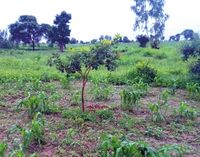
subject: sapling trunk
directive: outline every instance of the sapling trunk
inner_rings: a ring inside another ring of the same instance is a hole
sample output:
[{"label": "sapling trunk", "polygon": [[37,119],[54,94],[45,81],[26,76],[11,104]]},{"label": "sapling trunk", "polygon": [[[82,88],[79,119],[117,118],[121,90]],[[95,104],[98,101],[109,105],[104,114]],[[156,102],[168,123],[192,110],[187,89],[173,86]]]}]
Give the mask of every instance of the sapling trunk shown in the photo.
[{"label": "sapling trunk", "polygon": [[85,110],[85,87],[87,82],[84,78],[82,84],[82,98],[81,96],[82,100],[82,112],[86,111]]},{"label": "sapling trunk", "polygon": [[80,73],[82,77],[82,92],[81,96],[82,102],[82,112],[85,112],[85,89],[87,81],[88,76],[91,69],[91,67],[88,67],[85,71],[84,73]]}]

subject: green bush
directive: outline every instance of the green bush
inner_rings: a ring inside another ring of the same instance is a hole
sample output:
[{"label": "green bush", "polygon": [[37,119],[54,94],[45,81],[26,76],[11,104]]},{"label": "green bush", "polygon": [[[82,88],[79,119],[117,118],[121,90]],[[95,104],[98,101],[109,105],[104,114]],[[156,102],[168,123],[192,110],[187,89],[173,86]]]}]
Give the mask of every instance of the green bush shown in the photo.
[{"label": "green bush", "polygon": [[157,75],[157,73],[155,69],[149,66],[149,62],[141,62],[137,64],[136,67],[136,76],[140,78],[140,80],[141,78],[143,82],[148,83],[153,83]]}]

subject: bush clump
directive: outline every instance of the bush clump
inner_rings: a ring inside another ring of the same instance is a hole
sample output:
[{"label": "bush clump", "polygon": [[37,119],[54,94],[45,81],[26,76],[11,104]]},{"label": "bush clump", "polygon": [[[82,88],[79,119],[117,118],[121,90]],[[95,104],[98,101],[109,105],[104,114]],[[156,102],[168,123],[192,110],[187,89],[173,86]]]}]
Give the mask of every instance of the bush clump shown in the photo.
[{"label": "bush clump", "polygon": [[149,38],[145,35],[138,35],[136,38],[137,42],[139,42],[139,46],[145,48],[148,42],[149,42]]},{"label": "bush clump", "polygon": [[144,83],[149,83],[147,84],[153,83],[157,75],[157,73],[155,69],[153,67],[149,66],[149,62],[143,62],[139,63],[136,67],[136,76],[141,79]]}]

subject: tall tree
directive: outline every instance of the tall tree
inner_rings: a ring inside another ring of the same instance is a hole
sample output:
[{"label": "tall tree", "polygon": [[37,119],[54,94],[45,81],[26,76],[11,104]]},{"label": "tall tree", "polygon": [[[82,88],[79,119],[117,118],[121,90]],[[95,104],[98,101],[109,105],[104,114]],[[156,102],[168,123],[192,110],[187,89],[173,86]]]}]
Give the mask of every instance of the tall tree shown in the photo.
[{"label": "tall tree", "polygon": [[54,26],[52,26],[51,32],[49,34],[49,40],[53,43],[57,43],[59,47],[61,52],[63,52],[66,44],[69,43],[70,39],[69,38],[71,30],[69,28],[69,22],[71,19],[71,14],[69,14],[64,11],[62,11],[60,15],[56,15],[56,17],[54,21]]},{"label": "tall tree", "polygon": [[165,0],[134,0],[135,4],[130,8],[135,12],[136,16],[134,27],[134,31],[139,30],[143,32],[154,41],[157,41],[155,42],[162,40],[164,32],[165,27],[165,23],[169,16],[168,15],[164,13],[164,9]]},{"label": "tall tree", "polygon": [[9,30],[11,35],[11,39],[16,42],[18,43],[22,41],[22,42],[26,44],[30,44],[32,45],[32,49],[35,50],[35,44],[40,42],[39,41],[41,40],[42,34],[40,27],[40,26],[37,22],[37,21],[36,17],[29,15],[23,15],[19,17],[18,21],[14,23],[9,25]]}]

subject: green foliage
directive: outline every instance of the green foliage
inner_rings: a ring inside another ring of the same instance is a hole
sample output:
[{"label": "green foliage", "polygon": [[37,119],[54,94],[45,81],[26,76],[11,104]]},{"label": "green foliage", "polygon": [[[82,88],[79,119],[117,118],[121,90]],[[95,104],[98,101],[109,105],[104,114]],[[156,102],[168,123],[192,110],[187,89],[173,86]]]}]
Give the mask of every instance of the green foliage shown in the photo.
[{"label": "green foliage", "polygon": [[7,148],[7,144],[3,142],[3,144],[1,141],[0,146],[0,157],[5,157],[5,155]]},{"label": "green foliage", "polygon": [[69,89],[70,87],[70,82],[68,78],[66,77],[65,77],[60,80],[61,84],[64,89]]},{"label": "green foliage", "polygon": [[150,110],[152,114],[152,121],[156,122],[160,122],[165,120],[165,118],[162,114],[161,109],[161,105],[157,103],[153,104],[155,103],[150,103],[149,102],[148,107]]},{"label": "green foliage", "polygon": [[166,120],[166,116],[167,116],[166,114],[168,110],[169,106],[168,101],[170,95],[170,91],[168,90],[163,90],[159,96],[159,98],[158,103],[150,103],[148,104],[148,108],[149,108],[152,114],[151,117],[152,115],[152,121],[157,122],[161,122],[165,120]]},{"label": "green foliage", "polygon": [[186,88],[186,89],[188,92],[188,97],[196,100],[200,100],[200,85],[196,83],[187,83]]},{"label": "green foliage", "polygon": [[38,112],[34,117],[34,118],[31,123],[31,130],[33,138],[33,139],[37,144],[41,145],[44,141],[44,128],[45,122],[43,118],[42,117],[41,113]]},{"label": "green foliage", "polygon": [[179,105],[179,106],[175,111],[176,114],[178,114],[178,116],[188,118],[189,119],[193,119],[197,117],[197,113],[195,109],[190,107],[186,102],[181,102]]},{"label": "green foliage", "polygon": [[134,89],[140,92],[141,94],[141,96],[145,96],[147,93],[149,89],[149,85],[146,83],[145,83],[141,80],[140,80],[136,83],[135,83],[132,85],[133,89]]},{"label": "green foliage", "polygon": [[70,97],[70,101],[71,105],[77,105],[81,104],[81,92],[79,90],[75,90],[75,92],[74,90]]},{"label": "green foliage", "polygon": [[[103,41],[98,44],[96,44],[94,48],[93,47],[90,53],[82,53],[71,56],[68,63],[67,64],[63,63],[59,56],[52,57],[51,60],[53,60],[53,63],[56,63],[57,67],[56,68],[62,72],[73,73],[79,73],[82,79],[82,92],[81,96],[82,100],[82,110],[84,113],[85,109],[85,87],[87,82],[88,76],[91,70],[95,69],[96,70],[100,67],[98,66],[104,65],[107,69],[108,70],[112,71],[113,70],[116,68],[116,59],[118,58],[116,54],[112,52],[111,48],[111,44],[113,43],[108,42],[110,43]],[[52,61],[49,62],[52,63]]]},{"label": "green foliage", "polygon": [[3,30],[1,31],[0,29],[0,48],[5,49],[10,49],[15,47],[13,42],[9,39],[8,40],[8,36],[7,31]]},{"label": "green foliage", "polygon": [[43,118],[42,117],[41,113],[37,112],[39,113],[36,113],[36,114],[31,122],[30,127],[25,128],[18,125],[14,125],[9,131],[9,133],[13,133],[14,132],[19,131],[22,137],[22,145],[23,151],[29,148],[29,147],[33,141],[40,145],[41,147],[41,145],[44,141],[44,124],[45,122]]},{"label": "green foliage", "polygon": [[135,23],[134,26],[134,30],[136,30],[138,29],[144,32],[145,30],[147,35],[150,33],[151,38],[155,41],[158,41],[163,39],[163,36],[165,27],[165,23],[169,16],[168,15],[164,13],[164,9],[165,0],[134,0],[135,3],[131,8],[134,12],[136,15]]},{"label": "green foliage", "polygon": [[54,22],[54,26],[52,26],[52,27],[48,34],[48,40],[52,43],[53,43],[57,42],[61,52],[65,51],[64,50],[65,44],[69,43],[70,39],[69,38],[71,31],[69,28],[69,24],[71,19],[71,14],[69,14],[64,11],[62,11],[60,15],[56,15]]},{"label": "green foliage", "polygon": [[92,86],[91,90],[90,88],[90,92],[92,95],[92,99],[95,100],[105,100],[109,99],[110,96],[113,90],[111,86],[109,84],[105,83],[94,83]]},{"label": "green foliage", "polygon": [[176,144],[172,144],[174,145],[166,145],[162,146],[159,150],[159,157],[170,157],[172,156],[183,157],[183,155],[185,151],[184,147],[180,146]]},{"label": "green foliage", "polygon": [[48,106],[47,102],[48,98],[44,92],[40,92],[36,94],[29,93],[28,97],[25,98],[18,104],[17,109],[22,108],[20,107],[25,107],[27,109],[28,115],[31,118],[35,117],[34,116],[37,112],[46,113],[50,112],[49,106]]},{"label": "green foliage", "polygon": [[150,83],[154,82],[154,81],[156,77],[157,73],[155,69],[149,66],[149,62],[141,62],[137,64],[136,67],[136,76],[138,76],[141,80],[142,78],[142,81],[146,83]]},{"label": "green foliage", "polygon": [[149,137],[153,137],[157,139],[161,139],[163,136],[163,129],[159,127],[155,127],[149,126],[151,127],[147,127],[145,133],[145,135]]},{"label": "green foliage", "polygon": [[155,149],[151,147],[146,143],[142,141],[134,142],[126,140],[127,139],[123,140],[120,139],[116,136],[108,135],[104,135],[102,138],[102,142],[100,147],[100,151],[101,157],[119,157],[126,156],[130,157],[134,156],[141,157],[149,156],[150,157],[154,157],[158,154]]},{"label": "green foliage", "polygon": [[12,40],[16,42],[16,43],[20,43],[20,41],[21,41],[26,44],[31,44],[34,51],[35,49],[35,44],[40,42],[38,41],[40,41],[43,34],[43,33],[40,28],[40,26],[37,22],[37,21],[36,17],[29,15],[23,15],[19,17],[18,21],[14,23],[9,25],[9,29],[11,36]]},{"label": "green foliage", "polygon": [[184,60],[188,60],[189,57],[193,57],[193,61],[194,62],[190,63],[190,67],[191,77],[192,79],[199,80],[200,78],[200,39],[196,39],[190,42],[187,42],[181,46],[183,47],[180,48],[181,54],[182,52],[183,58]]},{"label": "green foliage", "polygon": [[157,149],[154,148],[150,146],[146,142],[142,141],[133,142],[125,139],[123,138],[121,139],[116,136],[108,135],[103,135],[101,139],[100,152],[101,157],[125,157],[123,156],[130,157],[166,157],[177,156],[182,157],[184,153],[184,148],[180,146],[175,144],[173,145],[165,145]]},{"label": "green foliage", "polygon": [[141,97],[141,92],[140,92],[136,90],[129,89],[125,89],[120,93],[121,101],[121,108],[124,110],[133,110],[133,108],[138,108],[139,106],[139,104],[138,104]]},{"label": "green foliage", "polygon": [[143,35],[139,35],[135,38],[137,39],[137,43],[138,41],[140,45],[139,46],[144,48],[145,46],[146,48],[148,41],[149,43],[149,39],[148,36]]},{"label": "green foliage", "polygon": [[141,97],[145,96],[147,92],[149,87],[147,83],[145,83],[140,80],[138,80],[140,81],[136,83],[126,89],[125,89],[120,93],[121,99],[121,105],[122,109],[127,110],[132,110],[135,106],[136,110],[139,106],[139,101]]},{"label": "green foliage", "polygon": [[77,133],[77,131],[75,129],[71,128],[69,129],[67,129],[66,135],[64,139],[62,140],[62,144],[68,145],[72,145],[76,144],[76,143],[73,138],[74,138],[74,137]]},{"label": "green foliage", "polygon": [[126,114],[123,114],[123,116],[118,122],[120,126],[127,130],[132,130],[130,129],[134,126],[135,122],[135,119],[132,117]]},{"label": "green foliage", "polygon": [[96,121],[96,117],[95,114],[94,114],[90,112],[81,112],[81,110],[79,109],[67,109],[69,110],[64,110],[62,113],[63,118],[71,119],[75,121],[76,123],[77,119],[79,121],[84,121],[82,122],[87,121],[92,121],[92,122]]},{"label": "green foliage", "polygon": [[101,119],[104,120],[112,120],[114,116],[113,117],[113,112],[111,110],[107,109],[102,109],[104,110],[97,110],[95,114]]}]

